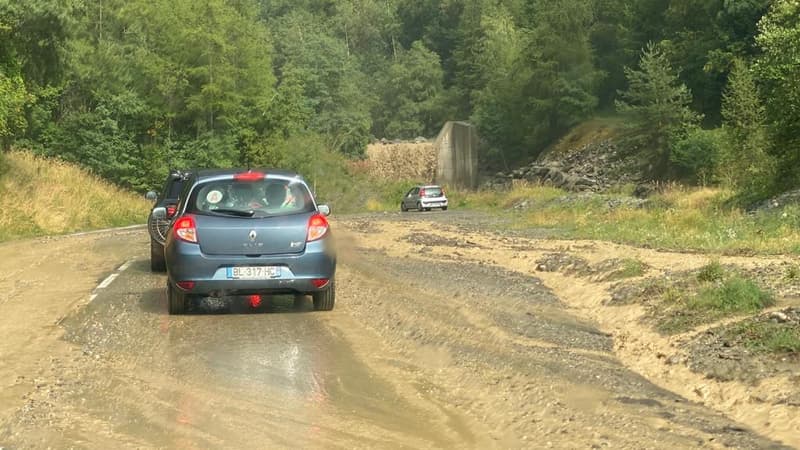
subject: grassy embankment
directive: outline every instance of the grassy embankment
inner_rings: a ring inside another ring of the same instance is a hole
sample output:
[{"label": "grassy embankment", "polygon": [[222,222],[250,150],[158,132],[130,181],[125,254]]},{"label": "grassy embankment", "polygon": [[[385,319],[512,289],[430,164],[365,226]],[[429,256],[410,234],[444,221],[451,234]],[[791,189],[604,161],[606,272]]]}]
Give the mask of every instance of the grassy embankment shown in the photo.
[{"label": "grassy embankment", "polygon": [[36,157],[27,152],[13,151],[2,155],[0,162],[0,241],[44,235],[51,235],[144,223],[151,204],[140,196],[123,190],[86,172],[78,167],[63,162]]},{"label": "grassy embankment", "polygon": [[[552,229],[556,235],[571,238],[599,239],[640,246],[676,250],[686,250],[728,254],[775,254],[800,253],[800,207],[791,205],[779,210],[747,214],[743,209],[728,205],[732,193],[718,189],[675,186],[652,196],[643,206],[629,203],[631,187],[621,189],[618,193],[592,196],[580,196],[544,186],[532,186],[520,185],[509,191],[450,192],[451,201],[455,207],[472,209],[509,215],[512,226],[518,228],[538,227]],[[528,206],[516,212],[513,207],[526,201]]]}]

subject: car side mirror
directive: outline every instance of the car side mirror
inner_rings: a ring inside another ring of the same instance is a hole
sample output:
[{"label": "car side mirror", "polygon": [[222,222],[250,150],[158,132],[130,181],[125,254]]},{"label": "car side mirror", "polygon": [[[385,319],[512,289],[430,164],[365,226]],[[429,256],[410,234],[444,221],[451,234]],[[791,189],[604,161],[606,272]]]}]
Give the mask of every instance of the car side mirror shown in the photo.
[{"label": "car side mirror", "polygon": [[167,218],[167,211],[165,207],[157,207],[152,210],[152,217],[158,220],[166,220]]},{"label": "car side mirror", "polygon": [[152,202],[156,201],[157,197],[157,193],[154,191],[149,191],[145,194],[145,198],[149,201],[153,201]]},{"label": "car side mirror", "polygon": [[331,213],[331,208],[326,204],[322,204],[324,205],[318,205],[318,208],[319,212],[325,216],[329,216]]}]

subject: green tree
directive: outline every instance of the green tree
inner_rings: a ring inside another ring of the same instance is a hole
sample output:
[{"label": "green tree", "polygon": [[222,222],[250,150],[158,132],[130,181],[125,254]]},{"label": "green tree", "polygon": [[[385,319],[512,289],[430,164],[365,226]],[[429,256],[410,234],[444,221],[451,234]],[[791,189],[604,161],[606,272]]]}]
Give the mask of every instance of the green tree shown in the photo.
[{"label": "green tree", "polygon": [[[591,114],[597,105],[597,97],[593,94],[600,74],[593,65],[589,36],[590,26],[593,16],[589,2],[582,0],[557,3],[537,3],[528,11],[520,6],[515,9],[496,8],[481,19],[482,38],[476,39],[478,56],[473,58],[472,64],[480,69],[486,81],[484,86],[472,94],[475,105],[472,117],[485,137],[497,147],[504,149],[503,153],[515,159],[535,157],[545,146],[566,130]],[[480,84],[479,78],[473,84]]]},{"label": "green tree", "polygon": [[800,14],[800,3],[795,0],[776,0],[768,14],[760,20],[757,42],[762,51],[761,57],[756,61],[755,70],[764,88],[767,110],[767,116],[772,128],[772,152],[778,157],[780,170],[779,177],[783,188],[793,187],[800,184],[800,110],[800,85],[797,80],[800,69],[800,23],[797,19]]},{"label": "green tree", "polygon": [[688,129],[699,122],[700,116],[690,109],[691,94],[687,87],[679,81],[666,56],[657,45],[650,43],[643,50],[638,69],[626,68],[625,72],[629,85],[627,90],[619,92],[620,100],[616,101],[617,111],[630,117],[629,135],[625,143],[643,158],[650,176],[655,179],[665,179],[671,177],[671,150],[674,144],[685,138]]},{"label": "green tree", "polygon": [[723,183],[743,192],[746,196],[759,196],[767,193],[767,189],[771,186],[775,168],[774,161],[768,153],[769,143],[766,126],[766,110],[761,99],[751,71],[743,61],[737,59],[731,72],[722,103],[723,129],[728,140],[721,150],[718,172],[718,176]]},{"label": "green tree", "polygon": [[69,4],[55,0],[32,0],[24,2],[0,0],[0,144],[5,147],[15,140],[25,139],[30,142],[50,123],[56,104],[50,100],[60,89],[65,68],[64,61],[64,46],[67,38],[69,22],[68,15],[70,11]]},{"label": "green tree", "polygon": [[440,105],[442,100],[443,90],[442,82],[443,74],[438,55],[427,49],[421,41],[416,41],[408,51],[402,51],[396,61],[389,66],[381,89],[383,97],[374,114],[376,121],[374,128],[376,136],[385,136],[395,138],[412,138],[418,136],[430,136],[436,132],[443,122]]},{"label": "green tree", "polygon": [[313,109],[309,129],[325,137],[330,148],[350,156],[359,157],[363,155],[368,142],[372,121],[370,110],[374,102],[373,89],[369,87],[372,81],[359,67],[357,57],[348,54],[348,48],[344,40],[330,34],[330,28],[317,17],[303,11],[297,11],[270,23],[275,27],[273,31],[277,54],[276,65],[280,77],[291,67],[292,74],[303,87],[303,94],[309,101],[307,105]]}]

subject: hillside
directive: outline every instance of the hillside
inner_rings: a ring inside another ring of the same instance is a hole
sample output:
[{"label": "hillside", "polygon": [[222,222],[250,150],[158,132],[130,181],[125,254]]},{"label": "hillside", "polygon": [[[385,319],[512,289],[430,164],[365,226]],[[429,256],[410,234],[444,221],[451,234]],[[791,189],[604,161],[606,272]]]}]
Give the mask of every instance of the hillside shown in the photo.
[{"label": "hillside", "polygon": [[3,160],[0,166],[0,241],[32,236],[49,235],[135,224],[144,223],[150,203],[140,196],[118,188],[73,165],[59,161],[40,158],[28,152],[14,151],[2,155]]},{"label": "hillside", "polygon": [[576,125],[560,139],[544,150],[536,159],[512,167],[508,170],[489,175],[485,181],[486,185],[496,187],[506,187],[515,180],[522,180],[535,184],[547,185],[570,191],[586,191],[603,192],[620,186],[634,184],[640,181],[643,176],[634,161],[619,152],[618,141],[623,132],[621,118],[612,116],[594,118]]}]

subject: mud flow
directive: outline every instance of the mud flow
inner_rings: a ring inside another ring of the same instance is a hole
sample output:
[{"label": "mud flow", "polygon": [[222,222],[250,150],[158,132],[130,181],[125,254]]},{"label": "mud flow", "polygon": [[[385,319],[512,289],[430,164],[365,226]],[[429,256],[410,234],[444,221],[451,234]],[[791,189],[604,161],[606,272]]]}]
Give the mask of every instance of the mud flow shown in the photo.
[{"label": "mud flow", "polygon": [[629,363],[615,330],[574,300],[577,293],[589,295],[588,284],[570,282],[558,272],[541,273],[532,268],[534,252],[552,251],[555,243],[540,236],[501,235],[487,216],[448,212],[427,214],[351,216],[334,221],[339,247],[336,308],[331,312],[313,312],[309,298],[298,304],[292,296],[272,296],[256,309],[242,299],[207,299],[192,306],[188,315],[168,316],[164,296],[165,275],[149,272],[149,240],[144,230],[39,240],[0,245],[0,296],[2,341],[0,348],[0,448],[682,448],[782,448],[799,443],[786,434],[771,434],[718,408],[689,397]]}]

